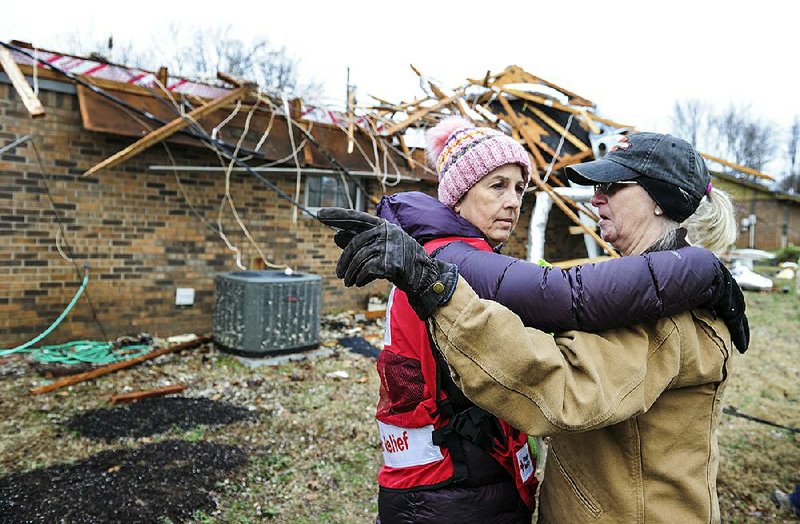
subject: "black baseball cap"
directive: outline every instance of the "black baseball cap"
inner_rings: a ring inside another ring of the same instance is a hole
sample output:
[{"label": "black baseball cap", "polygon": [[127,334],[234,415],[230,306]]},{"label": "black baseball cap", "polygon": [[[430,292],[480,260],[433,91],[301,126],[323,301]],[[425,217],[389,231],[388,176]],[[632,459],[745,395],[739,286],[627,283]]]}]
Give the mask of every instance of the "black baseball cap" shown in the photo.
[{"label": "black baseball cap", "polygon": [[691,144],[680,138],[667,134],[643,132],[623,137],[603,158],[570,166],[565,169],[568,179],[582,185],[636,180],[664,211],[666,215],[676,221],[681,222],[693,214],[708,191],[711,179],[704,160]]}]

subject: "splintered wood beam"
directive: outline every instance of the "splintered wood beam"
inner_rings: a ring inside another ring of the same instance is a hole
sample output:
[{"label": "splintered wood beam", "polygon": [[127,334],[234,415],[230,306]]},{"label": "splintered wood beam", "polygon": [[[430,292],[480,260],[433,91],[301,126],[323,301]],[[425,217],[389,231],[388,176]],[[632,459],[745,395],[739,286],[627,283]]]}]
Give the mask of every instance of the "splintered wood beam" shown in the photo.
[{"label": "splintered wood beam", "polygon": [[735,170],[767,180],[773,181],[774,178],[754,169],[731,162],[722,159],[705,153],[699,153],[704,158],[719,163]]},{"label": "splintered wood beam", "polygon": [[463,95],[464,88],[461,88],[452,95],[443,99],[431,106],[423,108],[409,116],[405,121],[396,124],[386,129],[386,135],[390,136],[400,131],[405,129],[416,122],[420,120],[432,112],[436,111],[452,103],[454,99]]},{"label": "splintered wood beam", "polygon": [[593,118],[586,110],[580,110],[579,113],[583,119],[583,121],[586,125],[591,133],[596,134],[600,134],[601,132],[600,128],[594,123]]},{"label": "splintered wood beam", "polygon": [[592,118],[596,121],[600,122],[613,127],[620,129],[626,129],[632,132],[636,132],[636,128],[633,125],[623,124],[606,118],[600,117],[595,114]]},{"label": "splintered wood beam", "polygon": [[495,125],[497,122],[499,117],[484,106],[484,105],[478,104],[474,105],[474,109],[480,114],[487,120]]},{"label": "splintered wood beam", "polygon": [[529,105],[528,109],[539,118],[559,134],[564,136],[567,140],[575,146],[581,151],[587,151],[591,149],[584,143],[538,108]]},{"label": "splintered wood beam", "polygon": [[249,86],[256,88],[257,84],[256,82],[239,78],[221,71],[217,71],[217,78],[232,85],[236,87],[240,87]]},{"label": "splintered wood beam", "polygon": [[595,242],[608,252],[613,258],[618,258],[621,256],[592,229],[582,222],[578,216],[569,208],[560,195],[557,194],[547,183],[543,182],[536,176],[532,176],[531,179],[537,187],[546,192],[557,206],[578,226],[593,238]]},{"label": "splintered wood beam", "polygon": [[527,144],[537,166],[542,170],[546,169],[547,163],[539,150],[538,146],[541,141],[521,120],[508,101],[505,97],[499,96],[498,98],[513,128],[519,132]]},{"label": "splintered wood beam", "polygon": [[397,135],[400,147],[405,157],[408,168],[414,170],[416,162],[413,160],[411,152],[406,143],[403,134]]},{"label": "splintered wood beam", "polygon": [[213,100],[193,110],[184,117],[178,117],[165,125],[152,131],[133,144],[97,164],[84,173],[84,177],[90,176],[104,169],[113,167],[159,143],[186,127],[189,120],[197,120],[229,103],[237,101],[245,97],[252,91],[252,87],[248,85],[236,89],[224,96]]},{"label": "splintered wood beam", "polygon": [[4,47],[0,47],[0,64],[11,81],[14,88],[25,106],[31,117],[35,118],[45,116],[45,110],[14,59],[9,50]]},{"label": "splintered wood beam", "polygon": [[588,157],[592,156],[592,152],[590,149],[586,151],[582,151],[570,156],[562,157],[553,167],[553,171],[561,170],[562,168],[579,162],[583,160]]},{"label": "splintered wood beam", "polygon": [[[505,71],[500,75],[494,83],[498,86],[502,80],[505,83],[517,83],[540,84],[551,88],[558,91],[567,96],[571,104],[589,107],[595,106],[592,102],[579,95],[560,86],[536,76],[515,65],[507,66]],[[502,75],[506,76],[503,79]]]},{"label": "splintered wood beam", "polygon": [[204,335],[189,341],[177,344],[151,352],[145,355],[103,366],[92,370],[63,378],[50,384],[29,390],[29,394],[34,395],[40,394],[88,380],[123,369],[134,366],[142,362],[153,359],[166,354],[186,349],[192,349],[209,342],[213,339],[209,335]]},{"label": "splintered wood beam", "polygon": [[111,404],[116,404],[126,402],[134,402],[141,399],[167,395],[180,392],[186,389],[188,387],[182,383],[174,385],[151,389],[122,394],[114,395],[110,397]]},{"label": "splintered wood beam", "polygon": [[532,135],[536,137],[536,143],[539,148],[548,153],[551,157],[555,156],[555,152],[551,147],[541,140],[541,136],[544,135],[549,136],[549,133],[543,128],[533,119],[523,114],[517,114],[518,121],[524,129],[529,129]]},{"label": "splintered wood beam", "polygon": [[523,91],[500,86],[496,88],[501,91],[514,96],[518,98],[564,111],[576,114],[580,114],[580,110],[548,98]]}]

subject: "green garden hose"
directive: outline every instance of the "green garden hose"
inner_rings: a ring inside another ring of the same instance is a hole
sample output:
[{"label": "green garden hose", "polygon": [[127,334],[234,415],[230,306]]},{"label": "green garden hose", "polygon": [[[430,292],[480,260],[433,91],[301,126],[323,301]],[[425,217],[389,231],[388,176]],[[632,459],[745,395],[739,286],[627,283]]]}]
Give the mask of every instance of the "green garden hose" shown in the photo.
[{"label": "green garden hose", "polygon": [[12,349],[0,350],[0,357],[19,352],[29,352],[35,360],[44,363],[59,363],[69,365],[74,365],[83,363],[98,364],[108,364],[142,355],[150,352],[151,346],[144,344],[131,345],[116,349],[112,343],[97,341],[79,341],[58,345],[43,346],[36,348],[30,348],[51,333],[70,312],[82,294],[88,283],[89,275],[87,270],[80,287],[61,315],[42,333],[29,341]]}]

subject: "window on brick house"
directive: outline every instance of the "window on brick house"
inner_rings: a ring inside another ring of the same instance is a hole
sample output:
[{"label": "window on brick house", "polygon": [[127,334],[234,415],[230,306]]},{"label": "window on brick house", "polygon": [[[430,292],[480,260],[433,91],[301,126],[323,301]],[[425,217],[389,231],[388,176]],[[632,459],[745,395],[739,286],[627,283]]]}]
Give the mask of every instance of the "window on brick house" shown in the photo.
[{"label": "window on brick house", "polygon": [[[351,199],[354,208],[361,211],[366,211],[367,196],[357,187],[353,181],[347,180],[345,185],[340,176],[307,176],[305,187],[305,205],[310,211],[314,212],[323,207],[340,207],[349,208]],[[351,197],[348,201],[348,192]]]}]

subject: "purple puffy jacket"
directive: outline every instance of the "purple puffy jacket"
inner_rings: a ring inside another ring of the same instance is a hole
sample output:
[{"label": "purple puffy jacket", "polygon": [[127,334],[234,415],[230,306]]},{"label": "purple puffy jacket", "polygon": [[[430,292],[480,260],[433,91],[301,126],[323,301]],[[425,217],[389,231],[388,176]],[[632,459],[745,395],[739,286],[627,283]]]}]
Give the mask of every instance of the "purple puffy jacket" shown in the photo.
[{"label": "purple puffy jacket", "polygon": [[[597,331],[634,324],[667,316],[709,303],[713,294],[712,282],[719,276],[721,263],[712,252],[698,247],[686,247],[672,251],[655,252],[639,256],[625,257],[600,264],[587,264],[566,270],[542,267],[536,264],[497,253],[481,251],[463,242],[454,242],[441,249],[436,255],[438,259],[457,265],[461,274],[481,298],[495,300],[517,313],[526,325],[546,331],[563,331],[573,329]],[[379,216],[399,226],[421,243],[445,236],[483,237],[478,229],[433,197],[420,192],[406,192],[384,197],[377,206]]]}]

